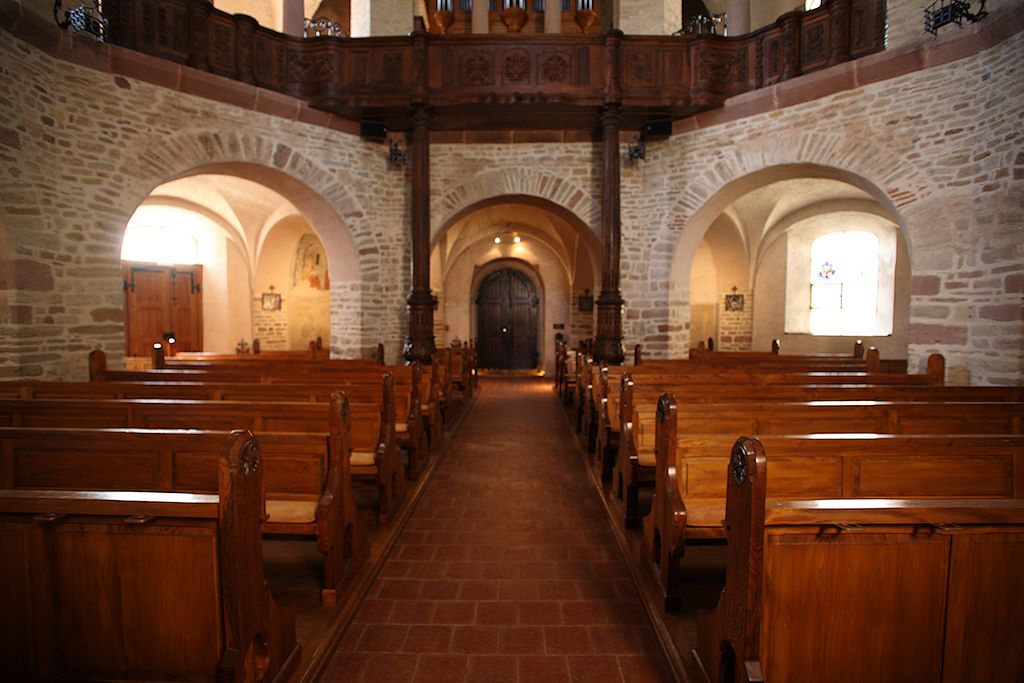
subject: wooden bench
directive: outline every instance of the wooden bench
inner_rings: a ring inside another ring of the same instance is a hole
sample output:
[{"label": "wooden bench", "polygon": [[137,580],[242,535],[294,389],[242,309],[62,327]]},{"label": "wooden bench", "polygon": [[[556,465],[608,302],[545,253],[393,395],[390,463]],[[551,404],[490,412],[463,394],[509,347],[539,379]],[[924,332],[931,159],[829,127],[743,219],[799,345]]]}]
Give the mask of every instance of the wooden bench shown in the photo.
[{"label": "wooden bench", "polygon": [[[659,403],[655,492],[650,512],[642,522],[647,559],[657,564],[668,607],[678,603],[678,568],[687,543],[724,539],[725,484],[723,477],[730,446],[738,434],[756,434],[774,454],[775,474],[768,494],[774,498],[964,497],[981,498],[1024,498],[1024,437],[1019,436],[1024,404],[801,404],[751,405],[746,412],[742,407],[714,406],[731,412],[717,417],[705,409],[689,414],[686,406],[677,407],[673,396],[665,395]],[[838,425],[852,432],[872,426],[894,434],[858,433],[826,433]],[[965,434],[945,434],[943,430],[963,430]]]},{"label": "wooden bench", "polygon": [[[52,433],[35,429],[115,428],[173,430],[214,430],[226,426],[255,430],[261,440],[266,472],[264,480],[267,517],[263,526],[264,533],[314,538],[324,559],[322,600],[332,606],[346,576],[365,559],[367,548],[365,533],[358,519],[351,484],[353,472],[372,469],[379,496],[379,518],[386,524],[397,503],[396,474],[387,475],[385,449],[353,450],[352,444],[376,443],[379,431],[371,426],[379,411],[375,404],[352,404],[338,391],[329,403],[271,403],[215,401],[64,399],[0,400],[0,425],[27,428],[1,431],[0,486],[8,488],[34,487],[81,488],[82,468],[98,467],[99,477],[88,486],[125,486],[136,489],[188,492],[211,492],[210,454],[204,464],[178,460],[176,454],[158,456],[165,471],[144,470],[149,478],[108,479],[119,474],[103,470],[108,463],[103,434],[88,435],[88,445],[64,445],[68,432]],[[152,443],[163,443],[171,438],[162,432]],[[95,454],[95,464],[82,459]],[[206,477],[197,475],[206,466]],[[139,449],[150,447],[140,440]],[[359,430],[371,430],[369,438]],[[51,464],[58,472],[46,470]]]},{"label": "wooden bench", "polygon": [[[0,490],[0,574],[5,584],[0,593],[0,665],[6,680],[102,680],[287,681],[298,664],[301,649],[296,643],[294,613],[277,607],[263,573],[260,531],[263,462],[257,441],[245,432],[178,436],[184,448],[192,436],[202,451],[212,446],[213,496],[133,490]],[[139,445],[135,434],[123,433],[128,451]],[[153,458],[146,446],[132,462]]]},{"label": "wooden bench", "polygon": [[748,438],[737,441],[721,474],[728,487],[725,518],[728,531],[728,554],[725,587],[714,612],[699,614],[695,667],[698,679],[716,683],[728,681],[843,682],[978,681],[1009,683],[1024,680],[1024,629],[1020,628],[1021,597],[1024,589],[1024,503],[1020,500],[978,500],[966,499],[769,500],[776,460],[773,448]]}]

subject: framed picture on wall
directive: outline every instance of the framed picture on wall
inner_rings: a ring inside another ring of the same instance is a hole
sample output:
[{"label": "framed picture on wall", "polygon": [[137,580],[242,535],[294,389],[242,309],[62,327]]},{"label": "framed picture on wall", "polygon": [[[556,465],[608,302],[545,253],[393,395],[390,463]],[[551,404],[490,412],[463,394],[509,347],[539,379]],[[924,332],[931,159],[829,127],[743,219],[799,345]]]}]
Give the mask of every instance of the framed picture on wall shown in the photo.
[{"label": "framed picture on wall", "polygon": [[282,301],[281,294],[277,293],[264,293],[262,296],[262,310],[267,311],[276,311],[281,309],[281,303]]},{"label": "framed picture on wall", "polygon": [[742,312],[744,309],[744,294],[725,294],[725,311],[733,311]]}]

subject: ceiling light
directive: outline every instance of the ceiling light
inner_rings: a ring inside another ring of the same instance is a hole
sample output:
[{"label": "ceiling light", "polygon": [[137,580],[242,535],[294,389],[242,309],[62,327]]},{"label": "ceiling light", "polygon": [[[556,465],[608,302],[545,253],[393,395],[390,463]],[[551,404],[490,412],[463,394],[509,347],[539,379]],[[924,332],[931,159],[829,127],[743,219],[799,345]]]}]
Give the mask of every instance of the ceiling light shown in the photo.
[{"label": "ceiling light", "polygon": [[520,236],[516,235],[513,238],[513,242],[517,244],[518,244],[522,241],[521,240]]},{"label": "ceiling light", "polygon": [[494,243],[496,244],[500,244],[501,242],[501,238],[500,236],[496,236],[494,239]]}]

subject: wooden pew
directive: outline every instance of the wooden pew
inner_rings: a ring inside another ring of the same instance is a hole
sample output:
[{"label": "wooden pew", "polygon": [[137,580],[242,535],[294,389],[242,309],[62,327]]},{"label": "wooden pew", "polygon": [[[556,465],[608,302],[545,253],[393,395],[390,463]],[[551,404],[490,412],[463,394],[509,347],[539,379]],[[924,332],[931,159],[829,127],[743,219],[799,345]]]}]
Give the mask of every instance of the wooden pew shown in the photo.
[{"label": "wooden pew", "polygon": [[107,370],[105,356],[102,351],[92,351],[90,355],[90,380],[97,382],[184,382],[217,383],[267,385],[303,383],[335,388],[345,387],[351,395],[358,383],[378,384],[383,372],[390,373],[399,389],[392,392],[398,444],[409,453],[408,472],[413,479],[418,476],[429,457],[429,443],[425,426],[425,415],[427,423],[440,424],[440,415],[437,403],[430,402],[426,413],[420,406],[421,371],[419,365],[390,367],[364,361],[354,362],[332,361],[330,365],[320,361],[308,365],[298,361],[235,364],[228,362],[204,362],[195,367],[165,368],[146,371]]},{"label": "wooden pew", "polygon": [[[847,404],[749,404],[749,411],[729,406],[701,406],[733,411],[715,418],[713,409],[684,415],[689,406],[677,406],[674,396],[664,395],[659,403],[657,426],[657,456],[655,494],[650,513],[642,520],[647,559],[656,564],[669,609],[679,603],[678,571],[687,543],[724,539],[725,486],[722,477],[730,447],[737,433],[756,434],[774,454],[775,475],[768,493],[773,498],[965,497],[980,498],[1024,498],[1024,437],[1019,436],[1024,404],[895,404],[891,403]],[[852,432],[874,426],[893,435],[825,433],[838,425]],[[945,434],[942,429],[962,430],[965,434]]]},{"label": "wooden pew", "polygon": [[[0,678],[7,680],[180,680],[284,683],[291,676],[301,656],[296,642],[294,612],[277,607],[263,573],[260,529],[263,462],[257,441],[248,432],[195,435],[205,449],[212,444],[213,496],[126,490],[109,491],[0,490],[0,574],[5,584],[0,596]],[[133,434],[126,434],[125,455],[140,444]],[[134,459],[148,458],[145,446]]]},{"label": "wooden pew", "polygon": [[399,470],[394,422],[393,377],[387,373],[378,377],[376,385],[361,383],[348,384],[270,385],[238,383],[168,382],[20,382],[0,383],[0,398],[107,399],[139,399],[228,401],[243,402],[240,418],[247,419],[244,405],[280,402],[328,402],[335,390],[343,390],[349,397],[352,416],[350,434],[352,453],[351,476],[373,481],[378,487],[379,517],[382,524],[387,523],[405,492],[404,478],[398,475]]},{"label": "wooden pew", "polygon": [[699,614],[695,668],[705,682],[760,681],[799,683],[814,681],[875,682],[979,681],[1009,683],[1024,679],[1024,631],[1019,624],[1024,582],[1024,506],[1021,500],[901,499],[768,501],[769,490],[775,470],[774,450],[751,439],[738,440],[722,473],[727,482],[728,559],[725,587],[714,612]]},{"label": "wooden pew", "polygon": [[[321,598],[327,606],[334,604],[345,577],[366,559],[367,544],[364,530],[358,519],[351,484],[352,473],[363,461],[351,447],[366,437],[350,430],[352,413],[368,425],[377,407],[365,404],[349,404],[345,396],[337,391],[329,404],[129,400],[0,400],[0,424],[28,429],[0,430],[0,442],[5,450],[0,456],[0,487],[81,488],[84,476],[95,487],[119,486],[135,489],[187,492],[214,491],[210,453],[201,454],[208,460],[202,463],[191,462],[196,455],[171,454],[160,466],[170,468],[166,473],[142,468],[148,479],[134,473],[112,481],[120,473],[104,471],[106,438],[103,434],[89,434],[84,446],[61,444],[70,432],[50,433],[47,429],[111,428],[173,430],[187,429],[213,430],[226,425],[257,431],[262,444],[262,456],[267,468],[264,478],[266,514],[263,533],[314,538],[323,557],[324,581]],[[380,516],[385,523],[396,504],[393,481],[380,486]],[[153,442],[174,441],[162,431]],[[97,457],[94,464],[84,459],[90,452]],[[97,475],[90,471],[94,465],[99,468]],[[51,464],[58,472],[46,471]],[[140,441],[139,450],[149,447]]]}]

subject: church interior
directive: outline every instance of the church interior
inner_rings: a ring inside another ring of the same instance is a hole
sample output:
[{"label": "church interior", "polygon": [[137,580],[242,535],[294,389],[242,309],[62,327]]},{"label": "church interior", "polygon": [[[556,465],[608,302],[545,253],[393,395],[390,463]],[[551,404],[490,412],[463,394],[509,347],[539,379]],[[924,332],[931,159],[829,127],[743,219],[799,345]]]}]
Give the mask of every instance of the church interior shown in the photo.
[{"label": "church interior", "polygon": [[206,681],[817,682],[1015,682],[1024,672],[1024,338],[1024,2],[1002,0],[521,0],[0,0],[0,584],[0,680]]}]

